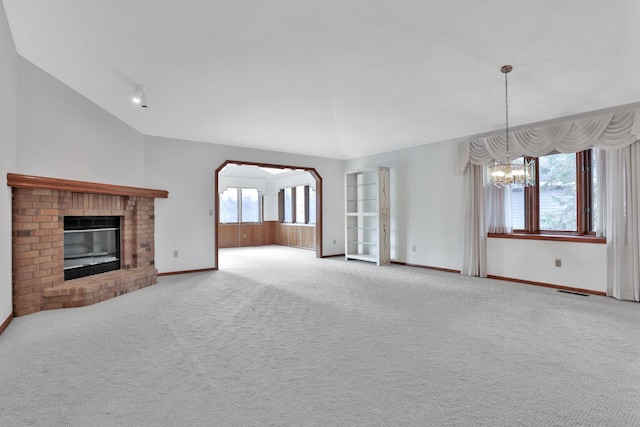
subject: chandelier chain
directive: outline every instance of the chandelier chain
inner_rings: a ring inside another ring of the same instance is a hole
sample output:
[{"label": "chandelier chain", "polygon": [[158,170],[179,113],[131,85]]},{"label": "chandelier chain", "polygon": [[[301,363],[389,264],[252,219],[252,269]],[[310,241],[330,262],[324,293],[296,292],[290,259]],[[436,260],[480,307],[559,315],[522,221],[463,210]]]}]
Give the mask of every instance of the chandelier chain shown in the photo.
[{"label": "chandelier chain", "polygon": [[506,161],[509,162],[509,146],[510,142],[509,133],[509,116],[508,93],[508,81],[507,77],[508,73],[506,72],[504,73],[505,79],[505,111],[506,133]]}]

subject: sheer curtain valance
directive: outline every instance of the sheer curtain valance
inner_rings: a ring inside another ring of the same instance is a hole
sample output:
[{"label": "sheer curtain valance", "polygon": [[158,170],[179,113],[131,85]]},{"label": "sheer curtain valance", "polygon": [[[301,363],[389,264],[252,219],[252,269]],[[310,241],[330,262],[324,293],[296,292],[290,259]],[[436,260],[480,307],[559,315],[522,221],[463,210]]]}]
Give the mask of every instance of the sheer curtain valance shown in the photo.
[{"label": "sheer curtain valance", "polygon": [[[628,146],[640,138],[640,106],[633,109],[602,114],[523,129],[510,132],[510,139],[509,156],[511,160],[523,155],[538,157],[555,151],[565,153],[578,152],[593,147],[604,149],[619,149]],[[463,174],[468,163],[480,165],[489,163],[494,160],[503,161],[506,156],[506,139],[504,134],[498,134],[460,143],[458,157],[458,173]]]}]

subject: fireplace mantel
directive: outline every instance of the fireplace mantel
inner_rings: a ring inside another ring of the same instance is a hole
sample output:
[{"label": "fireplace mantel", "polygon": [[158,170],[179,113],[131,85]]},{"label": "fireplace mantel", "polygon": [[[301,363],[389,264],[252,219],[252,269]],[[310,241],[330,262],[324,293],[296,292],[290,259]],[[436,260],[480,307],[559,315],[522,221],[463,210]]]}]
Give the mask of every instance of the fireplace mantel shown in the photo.
[{"label": "fireplace mantel", "polygon": [[[8,173],[7,185],[12,187],[12,231],[13,309],[16,317],[48,309],[75,307],[89,305],[157,283],[157,271],[154,258],[154,198],[168,198],[168,191]],[[71,280],[64,281],[64,216],[120,216],[120,269]]]},{"label": "fireplace mantel", "polygon": [[100,194],[126,196],[137,196],[155,198],[168,198],[168,191],[134,187],[114,185],[72,180],[8,173],[7,176],[7,185],[14,188],[29,188],[46,189],[68,191],[82,193]]}]

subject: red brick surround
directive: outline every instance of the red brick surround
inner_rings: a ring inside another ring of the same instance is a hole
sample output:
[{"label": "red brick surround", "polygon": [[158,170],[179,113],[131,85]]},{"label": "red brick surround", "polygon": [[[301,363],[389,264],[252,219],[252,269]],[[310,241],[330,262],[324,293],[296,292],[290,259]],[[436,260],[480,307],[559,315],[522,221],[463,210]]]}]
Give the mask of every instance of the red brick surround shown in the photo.
[{"label": "red brick surround", "polygon": [[[157,271],[154,265],[154,196],[98,194],[74,192],[49,188],[27,188],[12,185],[9,177],[9,185],[13,186],[12,228],[13,276],[13,303],[15,316],[20,316],[46,309],[84,306],[105,300],[127,292],[154,284],[157,280]],[[63,266],[64,251],[63,216],[86,216],[121,216],[121,270],[86,277],[65,282]]]}]

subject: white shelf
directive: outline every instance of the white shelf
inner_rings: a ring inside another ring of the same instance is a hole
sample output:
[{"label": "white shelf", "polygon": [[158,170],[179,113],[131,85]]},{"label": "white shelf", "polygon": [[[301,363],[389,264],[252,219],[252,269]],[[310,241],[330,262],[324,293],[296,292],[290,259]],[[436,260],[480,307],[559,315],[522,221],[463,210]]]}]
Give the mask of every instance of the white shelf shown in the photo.
[{"label": "white shelf", "polygon": [[354,254],[345,255],[347,259],[351,259],[364,261],[373,262],[377,262],[377,256],[373,255]]},{"label": "white shelf", "polygon": [[349,241],[348,244],[360,245],[377,246],[377,242],[358,241]]},{"label": "white shelf", "polygon": [[389,208],[390,204],[389,189],[390,172],[388,167],[376,167],[349,172],[345,176],[345,258],[374,262],[379,265],[390,265],[390,231]]}]

